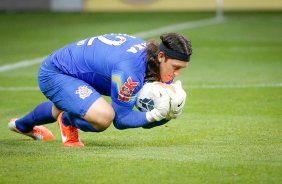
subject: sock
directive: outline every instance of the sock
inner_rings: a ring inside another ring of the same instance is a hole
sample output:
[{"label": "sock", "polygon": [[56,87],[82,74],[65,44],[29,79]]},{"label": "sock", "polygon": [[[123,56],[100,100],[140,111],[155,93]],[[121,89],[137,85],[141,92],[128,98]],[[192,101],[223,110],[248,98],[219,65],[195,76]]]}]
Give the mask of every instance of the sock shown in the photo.
[{"label": "sock", "polygon": [[98,132],[92,125],[85,120],[81,118],[71,114],[72,113],[66,112],[64,112],[62,116],[62,119],[65,126],[67,126],[71,125],[77,128],[78,128],[83,131],[88,132]]},{"label": "sock", "polygon": [[39,125],[51,123],[55,122],[57,120],[53,117],[52,113],[52,109],[53,103],[49,101],[40,104],[32,111],[28,114],[22,118],[17,120],[16,123],[16,128],[22,132],[25,133],[32,131],[34,126]]}]

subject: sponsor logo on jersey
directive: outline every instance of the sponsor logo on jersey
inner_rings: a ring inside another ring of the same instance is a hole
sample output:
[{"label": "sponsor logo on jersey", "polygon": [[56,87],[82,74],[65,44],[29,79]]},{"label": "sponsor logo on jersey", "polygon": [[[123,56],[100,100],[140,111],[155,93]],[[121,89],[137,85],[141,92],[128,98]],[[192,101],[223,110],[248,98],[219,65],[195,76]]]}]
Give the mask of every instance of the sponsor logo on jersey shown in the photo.
[{"label": "sponsor logo on jersey", "polygon": [[85,85],[81,86],[77,87],[79,88],[75,91],[75,94],[78,94],[81,99],[84,99],[90,96],[90,95],[94,92]]},{"label": "sponsor logo on jersey", "polygon": [[133,82],[131,77],[129,76],[127,79],[127,80],[123,85],[120,90],[118,96],[118,100],[126,102],[130,101],[132,94],[135,88],[138,84],[140,82]]}]

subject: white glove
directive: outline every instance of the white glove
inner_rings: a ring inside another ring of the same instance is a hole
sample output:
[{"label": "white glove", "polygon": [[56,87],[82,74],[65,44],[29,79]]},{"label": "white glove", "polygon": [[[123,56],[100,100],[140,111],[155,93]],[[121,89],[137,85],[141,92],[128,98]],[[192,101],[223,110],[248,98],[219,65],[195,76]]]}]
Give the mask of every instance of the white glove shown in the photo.
[{"label": "white glove", "polygon": [[154,109],[150,111],[146,112],[146,117],[149,122],[159,121],[167,117],[168,114],[170,110],[170,98],[166,91],[164,87],[161,87],[156,85],[152,90],[153,90],[154,98]]},{"label": "white glove", "polygon": [[170,119],[174,119],[181,115],[183,109],[185,104],[186,98],[186,93],[182,87],[181,81],[179,80],[172,84],[170,84],[174,86],[175,90],[175,91],[170,90],[172,89],[166,88],[166,90],[169,95],[171,99],[170,104],[170,111],[167,117],[165,118]]}]

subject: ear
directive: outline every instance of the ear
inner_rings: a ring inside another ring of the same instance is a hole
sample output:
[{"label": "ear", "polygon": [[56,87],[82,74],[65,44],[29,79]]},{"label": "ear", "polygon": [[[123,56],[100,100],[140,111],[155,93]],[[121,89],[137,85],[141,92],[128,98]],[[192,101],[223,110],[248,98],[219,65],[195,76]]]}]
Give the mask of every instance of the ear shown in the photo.
[{"label": "ear", "polygon": [[158,53],[158,61],[161,62],[159,63],[164,62],[165,58],[165,53],[161,51]]}]

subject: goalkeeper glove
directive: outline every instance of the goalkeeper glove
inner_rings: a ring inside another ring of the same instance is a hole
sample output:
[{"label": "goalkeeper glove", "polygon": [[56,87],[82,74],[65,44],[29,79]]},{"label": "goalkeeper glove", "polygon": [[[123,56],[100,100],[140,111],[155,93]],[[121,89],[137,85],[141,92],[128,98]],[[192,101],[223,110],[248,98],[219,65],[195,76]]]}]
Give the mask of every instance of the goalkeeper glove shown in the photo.
[{"label": "goalkeeper glove", "polygon": [[146,112],[146,117],[149,122],[159,121],[165,118],[166,118],[167,115],[170,109],[170,103],[169,105],[170,98],[165,89],[165,88],[162,87],[158,85],[155,85],[152,90],[153,90],[154,100],[154,109],[148,112]]},{"label": "goalkeeper glove", "polygon": [[168,114],[167,119],[174,119],[181,115],[183,109],[185,104],[186,98],[186,93],[182,87],[181,81],[179,80],[172,84],[170,84],[174,86],[175,90],[175,92],[174,92],[170,89],[166,88],[166,90],[169,95],[171,100],[170,101],[170,111]]}]

